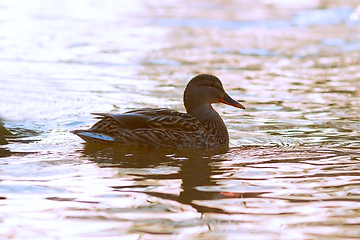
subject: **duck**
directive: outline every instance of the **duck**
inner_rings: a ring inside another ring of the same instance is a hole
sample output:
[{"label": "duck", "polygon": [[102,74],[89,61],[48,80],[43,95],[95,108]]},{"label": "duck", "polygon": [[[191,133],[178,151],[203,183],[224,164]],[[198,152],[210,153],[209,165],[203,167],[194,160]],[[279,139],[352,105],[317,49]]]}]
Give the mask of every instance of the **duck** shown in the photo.
[{"label": "duck", "polygon": [[199,74],[191,79],[184,90],[183,101],[186,113],[179,112],[168,108],[144,108],[125,112],[118,114],[93,113],[99,120],[93,126],[86,130],[75,130],[71,132],[82,138],[87,143],[92,143],[144,147],[207,148],[228,147],[229,143],[229,136],[227,128],[219,113],[212,106],[213,103],[223,103],[232,106],[236,108],[245,109],[245,107],[237,101],[231,98],[225,91],[219,78],[210,74]]}]

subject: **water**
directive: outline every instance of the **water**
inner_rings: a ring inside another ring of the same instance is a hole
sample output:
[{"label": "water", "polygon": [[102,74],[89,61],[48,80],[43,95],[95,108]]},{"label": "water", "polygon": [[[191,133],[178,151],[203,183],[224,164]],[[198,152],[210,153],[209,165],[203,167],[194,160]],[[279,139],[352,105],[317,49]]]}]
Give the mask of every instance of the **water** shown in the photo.
[{"label": "water", "polygon": [[[359,200],[360,170],[359,111],[360,95],[359,68],[360,24],[349,19],[356,6],[356,1],[195,1],[176,0],[163,3],[156,1],[51,1],[37,0],[27,4],[22,1],[0,1],[0,173],[0,235],[2,239],[176,239],[348,239],[360,237],[360,209]],[[228,93],[247,107],[245,111],[218,104],[214,106],[225,120],[230,133],[231,149],[225,153],[160,149],[117,148],[86,145],[69,131],[91,126],[95,122],[90,112],[121,112],[142,107],[167,107],[183,111],[182,92],[188,80],[199,72],[213,73],[221,78]]]}]

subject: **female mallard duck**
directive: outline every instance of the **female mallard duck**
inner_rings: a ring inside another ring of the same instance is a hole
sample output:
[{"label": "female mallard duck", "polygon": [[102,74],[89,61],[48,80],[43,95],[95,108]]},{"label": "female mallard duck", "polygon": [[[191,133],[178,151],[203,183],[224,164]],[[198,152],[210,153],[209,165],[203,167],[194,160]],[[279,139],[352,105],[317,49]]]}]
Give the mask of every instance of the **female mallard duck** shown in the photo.
[{"label": "female mallard duck", "polygon": [[228,146],[229,142],[229,137],[227,129],[220,115],[212,108],[211,104],[221,102],[239,108],[245,109],[245,107],[230,97],[224,90],[221,82],[216,76],[205,74],[201,74],[196,76],[190,80],[185,89],[183,97],[184,105],[187,113],[181,113],[174,110],[161,108],[157,109],[146,108],[113,115],[105,114],[97,114],[101,120],[96,123],[88,130],[76,130],[72,132],[86,141],[92,143],[112,144],[155,147],[180,147],[191,148],[204,147],[208,148]]}]

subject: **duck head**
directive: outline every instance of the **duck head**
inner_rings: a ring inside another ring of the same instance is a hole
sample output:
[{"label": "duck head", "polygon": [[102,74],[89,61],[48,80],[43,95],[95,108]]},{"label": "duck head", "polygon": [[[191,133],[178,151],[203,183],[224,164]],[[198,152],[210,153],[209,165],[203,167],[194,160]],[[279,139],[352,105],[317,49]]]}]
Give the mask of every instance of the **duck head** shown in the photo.
[{"label": "duck head", "polygon": [[246,109],[243,105],[238,102],[230,97],[225,91],[221,82],[216,76],[207,74],[200,74],[191,79],[188,83],[185,89],[183,97],[185,109],[191,115],[200,119],[203,118],[211,117],[210,115],[217,114],[210,104],[214,103],[219,103],[219,102],[230,105],[237,108]]}]

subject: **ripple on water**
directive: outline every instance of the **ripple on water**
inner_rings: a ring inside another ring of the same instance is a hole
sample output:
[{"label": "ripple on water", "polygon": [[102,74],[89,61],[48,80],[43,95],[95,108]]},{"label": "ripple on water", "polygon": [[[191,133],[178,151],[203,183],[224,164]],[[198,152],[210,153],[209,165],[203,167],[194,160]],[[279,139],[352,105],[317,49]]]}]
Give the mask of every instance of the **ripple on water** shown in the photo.
[{"label": "ripple on water", "polygon": [[[223,1],[219,2],[195,1],[112,1],[97,2],[37,0],[29,5],[15,1],[4,1],[0,7],[1,30],[0,145],[0,238],[23,239],[83,239],[87,238],[170,239],[356,239],[360,236],[359,199],[360,194],[359,111],[359,25],[348,18],[352,11],[350,1]],[[182,92],[188,80],[198,72],[209,72],[219,76],[230,95],[244,103],[247,109],[240,112],[229,106],[213,104],[228,126],[232,148],[227,152],[213,152],[166,149],[142,149],[108,146],[86,145],[69,131],[91,126],[95,121],[90,112],[121,112],[141,107],[170,107],[182,111]]]}]

